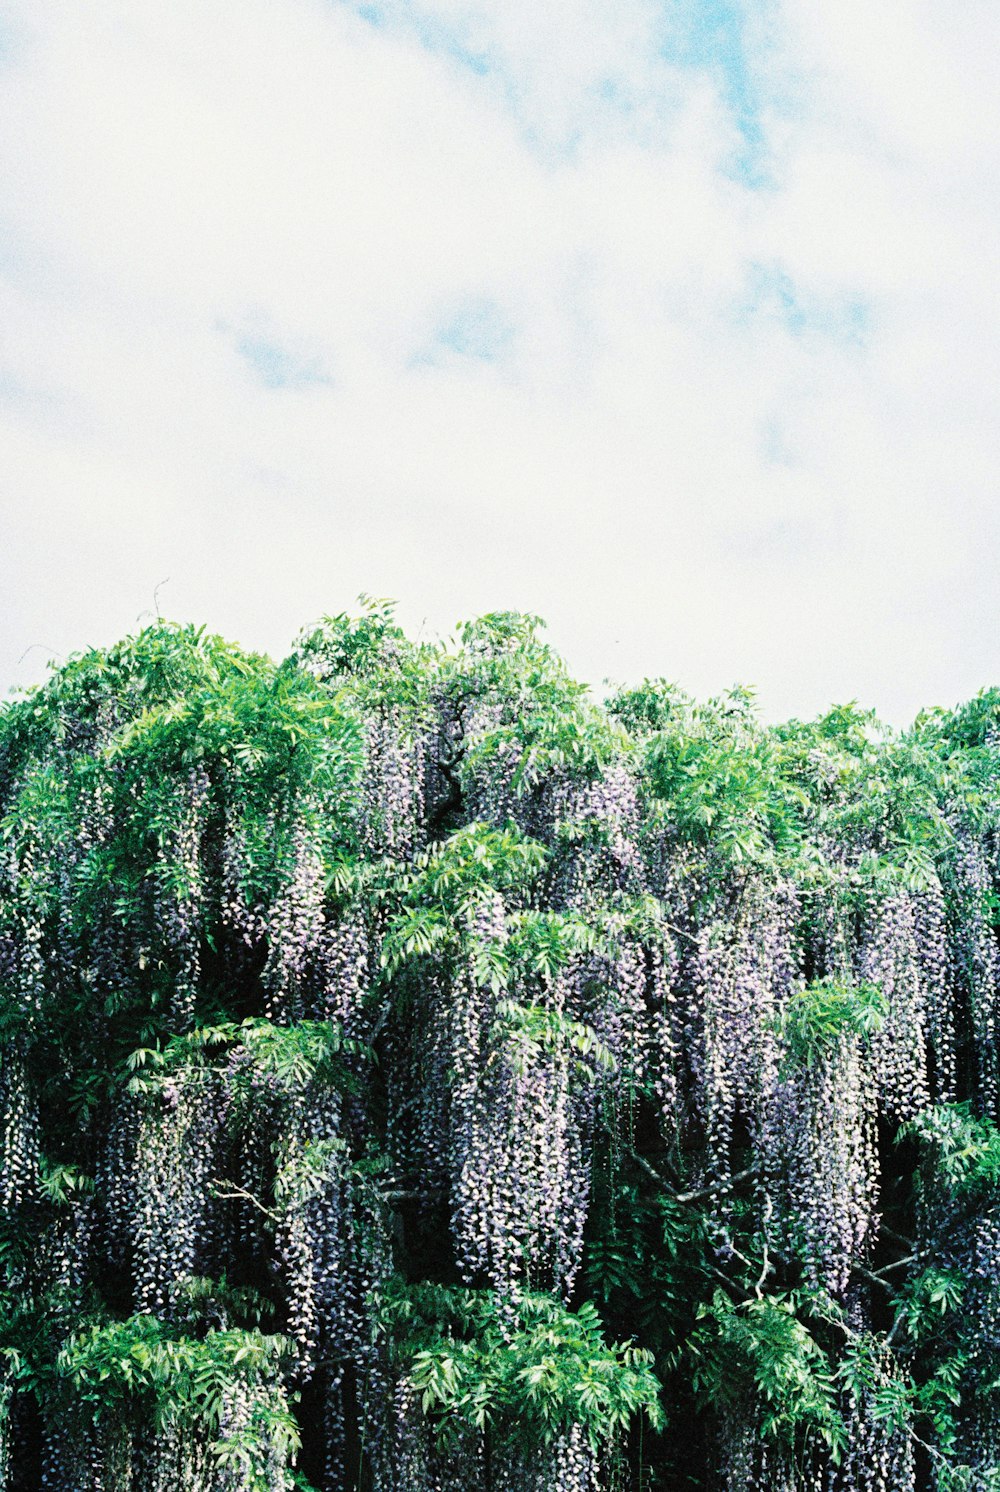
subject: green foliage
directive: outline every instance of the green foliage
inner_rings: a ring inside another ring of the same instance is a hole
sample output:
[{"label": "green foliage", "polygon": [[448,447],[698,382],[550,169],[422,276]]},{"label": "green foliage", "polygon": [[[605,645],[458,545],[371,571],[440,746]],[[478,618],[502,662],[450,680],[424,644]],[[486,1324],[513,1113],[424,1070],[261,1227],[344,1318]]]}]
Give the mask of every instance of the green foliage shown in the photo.
[{"label": "green foliage", "polygon": [[466,1428],[489,1431],[499,1436],[528,1436],[546,1444],[577,1424],[595,1446],[611,1438],[641,1412],[655,1429],[662,1424],[657,1381],[651,1369],[651,1353],[630,1345],[607,1346],[596,1308],[588,1301],[573,1313],[549,1296],[524,1293],[509,1304],[490,1293],[427,1285],[409,1286],[397,1281],[382,1303],[383,1316],[395,1333],[398,1354],[409,1380],[442,1438]]},{"label": "green foliage", "polygon": [[[290,1348],[282,1336],[265,1336],[257,1330],[211,1330],[198,1337],[175,1334],[152,1316],[137,1316],[124,1321],[96,1324],[71,1335],[56,1362],[57,1388],[71,1386],[77,1408],[89,1410],[94,1423],[116,1420],[160,1427],[178,1424],[186,1433],[201,1432],[217,1465],[228,1469],[244,1492],[271,1492],[275,1485],[274,1468],[295,1458],[302,1440],[290,1402],[278,1385],[281,1365]],[[252,1395],[248,1421],[233,1433],[226,1432],[223,1423],[228,1395],[243,1385],[266,1387]]]},{"label": "green foliage", "polygon": [[696,850],[711,849],[713,864],[739,868],[752,865],[789,875],[808,888],[845,876],[829,853],[834,845],[848,842],[866,847],[856,866],[847,872],[847,883],[862,886],[894,881],[919,891],[938,883],[937,858],[949,851],[953,838],[944,807],[966,785],[960,763],[929,742],[927,728],[896,738],[869,713],[848,704],[813,722],[765,728],[755,714],[752,693],[741,688],[699,704],[665,681],[647,681],[637,689],[622,691],[609,702],[609,708],[634,734],[641,751],[651,825],[669,827]]},{"label": "green foliage", "polygon": [[[990,1468],[966,1466],[962,1429],[981,1412],[985,1424],[1000,1381],[997,1345],[968,1324],[985,1283],[955,1265],[961,1227],[979,1222],[998,1201],[997,1089],[983,1084],[977,1065],[988,1040],[970,1032],[982,972],[961,967],[953,1089],[975,1100],[926,1108],[899,1133],[920,1152],[912,1180],[906,1150],[884,1161],[884,1232],[872,1227],[851,1275],[856,1316],[804,1286],[796,1235],[757,1153],[751,1044],[722,1006],[718,1090],[730,1104],[729,1155],[706,1169],[697,1006],[687,959],[708,925],[728,927],[752,914],[760,887],[788,889],[803,970],[851,967],[851,940],[885,896],[904,890],[944,903],[950,936],[970,911],[980,918],[985,968],[1000,927],[994,838],[1000,828],[1000,689],[895,733],[851,703],[818,721],[761,723],[749,690],[735,689],[703,704],[661,679],[621,691],[601,710],[543,639],[538,618],[501,611],[460,627],[455,645],[410,643],[385,600],[365,600],[361,615],[326,617],[282,664],[233,646],[202,629],[159,622],[108,650],[91,650],[0,711],[0,1081],[28,1105],[12,1127],[27,1179],[0,1216],[0,1421],[13,1391],[43,1407],[73,1399],[100,1420],[206,1435],[235,1486],[264,1489],[268,1448],[287,1462],[298,1448],[296,1412],[289,1388],[303,1362],[271,1328],[307,1317],[317,1275],[292,1303],[273,1242],[305,1250],[307,1225],[324,1197],[352,1214],[350,1267],[376,1269],[367,1220],[401,1209],[377,1241],[398,1268],[452,1281],[459,1261],[441,1244],[443,1143],[390,1127],[457,1102],[453,1052],[434,1051],[434,1092],[407,1091],[411,1015],[428,1011],[427,992],[477,985],[477,1061],[491,1074],[570,1073],[574,1103],[597,1131],[583,1276],[570,1303],[397,1278],[384,1294],[364,1374],[405,1374],[444,1441],[473,1429],[530,1451],[577,1425],[604,1452],[637,1422],[658,1430],[661,1389],[689,1417],[691,1435],[730,1412],[793,1453],[844,1449],[846,1401],[852,1394],[877,1420],[927,1436],[942,1492],[991,1486]],[[171,1286],[164,1318],[128,1314],[127,1260],[102,1260],[84,1286],[76,1276],[89,1237],[102,1238],[108,1117],[119,1104],[152,1132],[183,1090],[184,1122],[196,1108],[190,1089],[218,1105],[219,1149],[205,1182],[212,1217],[249,1217],[253,1243],[231,1281],[186,1277]],[[864,1046],[885,1026],[888,1007],[875,984],[822,977],[786,999],[778,1024],[786,1067],[808,1081],[835,1050]],[[297,1018],[333,1007],[296,993],[283,1013],[272,1003],[267,962],[285,911],[302,959],[289,983],[305,983],[313,927],[338,928],[346,913],[359,931],[343,968],[331,954],[324,990],[356,977],[364,989],[348,1035],[338,1022]],[[375,767],[418,758],[424,818],[399,850],[382,855]],[[612,874],[620,821],[592,808],[605,784],[623,785],[631,861]],[[248,1427],[221,1438],[221,1406],[234,1387],[253,1386]],[[990,863],[972,889],[962,883],[962,854],[972,834]],[[682,1458],[689,1426],[679,1417],[681,1450],[659,1443],[659,1474],[688,1477]],[[288,1121],[326,1103],[324,1123],[297,1129]],[[630,831],[634,787],[642,814],[638,837]],[[360,1400],[367,1388],[347,1375],[345,1392]],[[190,981],[190,1003],[179,1014],[177,988]]]},{"label": "green foliage", "polygon": [[920,1271],[910,1283],[901,1298],[901,1310],[908,1334],[913,1341],[920,1341],[935,1333],[941,1325],[944,1317],[960,1308],[964,1292],[963,1276],[953,1269],[944,1269],[932,1265]]},{"label": "green foliage", "polygon": [[[267,1336],[255,1330],[210,1331],[199,1337],[172,1334],[166,1324],[147,1314],[120,1321],[94,1324],[70,1336],[56,1363],[58,1375],[71,1383],[77,1398],[93,1406],[95,1419],[115,1412],[122,1403],[130,1405],[139,1397],[149,1398],[156,1421],[175,1418],[199,1422],[212,1431],[217,1429],[227,1387],[235,1381],[274,1372],[290,1348],[282,1336]],[[294,1419],[288,1418],[288,1435],[295,1436]]]},{"label": "green foliage", "polygon": [[[456,951],[473,940],[476,911],[492,893],[505,891],[525,894],[542,869],[548,856],[542,845],[525,837],[513,824],[499,830],[474,822],[417,856],[412,869],[401,876],[397,884],[401,909],[391,920],[382,951],[382,964],[391,975],[410,960]],[[501,980],[502,958],[498,949],[490,966],[484,967],[485,981]],[[484,959],[490,950],[476,949]]]},{"label": "green foliage", "polygon": [[94,1179],[83,1172],[78,1166],[54,1163],[43,1158],[40,1177],[41,1190],[44,1197],[53,1204],[62,1205],[83,1194],[90,1193],[94,1190]]},{"label": "green foliage", "polygon": [[499,710],[499,722],[468,741],[461,765],[462,781],[467,784],[502,757],[514,760],[512,787],[521,796],[535,788],[545,775],[569,771],[585,776],[593,775],[621,749],[626,739],[604,712],[589,701],[587,687],[571,679],[561,658],[539,637],[542,622],[537,617],[501,611],[460,626],[461,652],[444,662],[443,685],[458,702],[476,699]]},{"label": "green foliage", "polygon": [[834,1460],[839,1460],[845,1441],[845,1429],[837,1404],[835,1372],[825,1352],[797,1315],[797,1302],[791,1297],[764,1296],[736,1303],[724,1292],[716,1290],[710,1303],[703,1304],[697,1312],[700,1324],[687,1341],[694,1386],[704,1405],[737,1407],[748,1399],[758,1398],[762,1405],[761,1434],[793,1447],[815,1439],[825,1444]]},{"label": "green foliage", "polygon": [[601,1071],[613,1071],[616,1065],[614,1056],[598,1038],[591,1027],[567,1017],[560,1012],[536,1006],[525,1006],[509,1000],[498,1002],[494,1037],[499,1039],[505,1058],[512,1070],[522,1074],[537,1066],[544,1054],[563,1051],[570,1055],[574,1069],[593,1083]]},{"label": "green foliage", "polygon": [[884,1022],[887,1009],[885,998],[877,986],[865,982],[853,983],[830,978],[815,982],[790,997],[781,1015],[780,1028],[792,1059],[808,1066],[822,1060],[847,1036],[853,1035],[865,1042],[880,1029]]},{"label": "green foliage", "polygon": [[781,780],[776,740],[755,719],[752,693],[740,688],[701,706],[673,686],[647,683],[639,690],[622,693],[610,702],[611,712],[632,723],[641,732],[644,774],[655,820],[670,823],[677,833],[697,847],[711,843],[715,852],[726,862],[764,864],[773,860],[775,846],[788,838],[792,800],[799,796]]},{"label": "green foliage", "polygon": [[434,650],[412,644],[394,619],[394,603],[384,598],[361,597],[362,611],[358,617],[343,613],[323,618],[321,623],[301,636],[290,661],[328,683],[334,683],[357,697],[385,704],[413,703],[423,697]]},{"label": "green foliage", "polygon": [[679,1374],[685,1382],[689,1376],[681,1345],[693,1330],[698,1303],[711,1296],[716,1280],[711,1243],[704,1213],[698,1207],[679,1203],[662,1189],[651,1195],[635,1181],[617,1180],[599,1200],[600,1221],[587,1245],[584,1268],[587,1293],[600,1303],[611,1320],[634,1322],[639,1338],[653,1350],[660,1375]]},{"label": "green foliage", "polygon": [[249,1017],[240,1023],[226,1022],[171,1037],[163,1048],[140,1048],[130,1053],[124,1065],[132,1075],[127,1083],[131,1092],[152,1092],[178,1072],[211,1072],[224,1064],[237,1084],[268,1080],[273,1091],[290,1092],[306,1088],[311,1082],[324,1082],[343,1089],[351,1084],[351,1076],[344,1059],[369,1057],[371,1052],[355,1039],[345,1037],[338,1023],[322,1021],[303,1021],[284,1027],[262,1018]]},{"label": "green foliage", "polygon": [[872,1333],[853,1334],[837,1371],[837,1380],[859,1401],[868,1400],[874,1420],[886,1422],[898,1431],[906,1433],[914,1411],[914,1391],[912,1382],[895,1370],[883,1341]]},{"label": "green foliage", "polygon": [[285,1211],[301,1207],[312,1198],[319,1195],[341,1169],[341,1164],[347,1148],[345,1142],[336,1136],[330,1139],[310,1141],[300,1148],[287,1147],[282,1150],[273,1188],[276,1206]]},{"label": "green foliage", "polygon": [[994,1192],[1000,1182],[1000,1131],[991,1120],[974,1116],[969,1103],[937,1105],[924,1110],[900,1129],[898,1139],[916,1139],[921,1145],[926,1166],[925,1182],[929,1185],[943,1185],[958,1196],[975,1197],[985,1192]]},{"label": "green foliage", "polygon": [[793,722],[776,730],[781,743],[784,775],[805,792],[807,805],[802,821],[808,834],[828,845],[852,843],[865,849],[854,876],[856,884],[899,883],[917,891],[937,884],[936,858],[952,849],[953,836],[946,809],[955,784],[952,772],[915,732],[894,736],[874,715],[852,704],[835,708],[812,724]]}]

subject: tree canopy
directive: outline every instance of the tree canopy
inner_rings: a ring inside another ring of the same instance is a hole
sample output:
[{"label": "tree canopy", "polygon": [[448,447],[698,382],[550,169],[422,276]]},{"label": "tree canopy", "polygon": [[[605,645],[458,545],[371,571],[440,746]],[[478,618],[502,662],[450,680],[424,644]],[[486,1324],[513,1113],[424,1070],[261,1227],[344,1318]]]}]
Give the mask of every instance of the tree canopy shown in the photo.
[{"label": "tree canopy", "polygon": [[325,618],[279,664],[192,627],[158,622],[112,648],[82,653],[0,709],[0,1492],[919,1492],[997,1492],[1000,1479],[1000,690],[895,732],[852,704],[807,723],[763,724],[746,689],[700,703],[658,678],[596,703],[547,644],[538,618],[499,612],[462,627],[450,645],[409,641],[385,602],[365,602],[360,615]]}]

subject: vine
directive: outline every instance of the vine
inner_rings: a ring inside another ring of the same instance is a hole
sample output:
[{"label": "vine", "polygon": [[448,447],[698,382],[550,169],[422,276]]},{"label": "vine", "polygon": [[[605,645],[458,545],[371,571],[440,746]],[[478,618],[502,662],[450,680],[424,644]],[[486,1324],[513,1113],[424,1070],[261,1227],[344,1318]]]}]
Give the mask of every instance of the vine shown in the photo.
[{"label": "vine", "polygon": [[278,664],[194,628],[159,622],[111,648],[81,654],[0,711],[0,1492],[908,1492],[995,1492],[1000,1475],[1000,692],[894,732],[851,705],[807,723],[762,724],[745,689],[700,704],[658,679],[596,704],[545,641],[538,619],[500,612],[463,626],[451,644],[411,643],[385,601],[367,600],[360,615],[326,617]]}]

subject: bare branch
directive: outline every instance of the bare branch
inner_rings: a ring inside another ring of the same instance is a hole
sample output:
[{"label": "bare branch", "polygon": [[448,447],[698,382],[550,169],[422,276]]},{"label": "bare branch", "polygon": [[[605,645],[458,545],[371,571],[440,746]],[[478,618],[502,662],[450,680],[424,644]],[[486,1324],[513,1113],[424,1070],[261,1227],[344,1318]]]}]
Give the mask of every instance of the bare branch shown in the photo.
[{"label": "bare branch", "polygon": [[213,1179],[209,1183],[213,1191],[213,1195],[220,1200],[239,1200],[248,1202],[271,1221],[276,1224],[281,1221],[280,1214],[268,1208],[255,1196],[249,1191],[234,1184]]}]

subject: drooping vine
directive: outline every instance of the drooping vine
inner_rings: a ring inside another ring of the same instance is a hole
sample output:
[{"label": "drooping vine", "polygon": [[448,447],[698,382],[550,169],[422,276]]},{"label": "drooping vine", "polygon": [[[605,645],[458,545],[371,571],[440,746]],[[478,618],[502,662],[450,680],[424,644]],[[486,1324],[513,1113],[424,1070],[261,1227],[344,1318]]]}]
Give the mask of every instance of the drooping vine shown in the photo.
[{"label": "drooping vine", "polygon": [[762,725],[744,689],[701,704],[656,679],[596,704],[544,641],[537,619],[501,612],[462,627],[453,645],[410,642],[385,602],[367,601],[360,616],[325,618],[280,665],[192,628],[159,623],[112,648],[85,653],[0,711],[0,1492],[902,1492],[993,1492],[1000,1479],[1000,700],[996,690],[895,733],[853,706],[783,726]]}]

